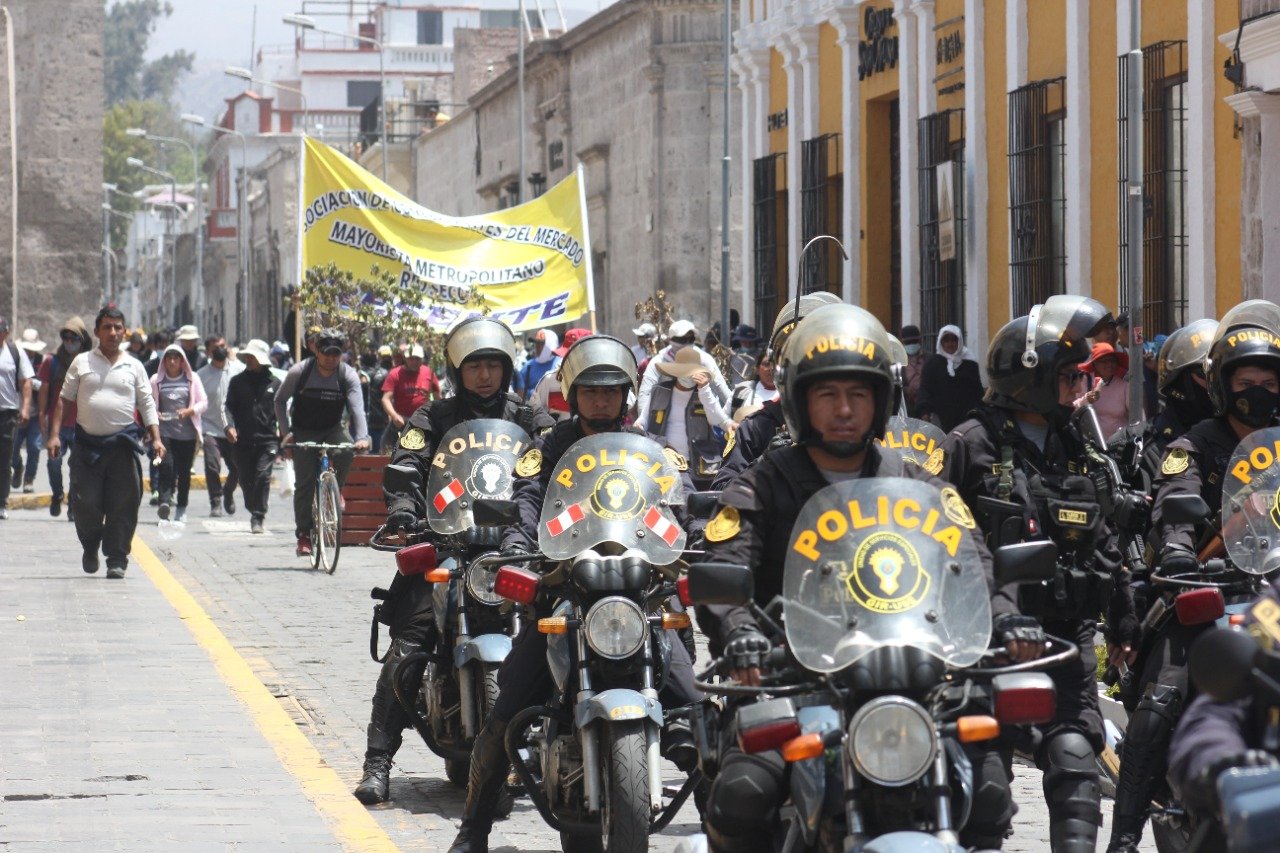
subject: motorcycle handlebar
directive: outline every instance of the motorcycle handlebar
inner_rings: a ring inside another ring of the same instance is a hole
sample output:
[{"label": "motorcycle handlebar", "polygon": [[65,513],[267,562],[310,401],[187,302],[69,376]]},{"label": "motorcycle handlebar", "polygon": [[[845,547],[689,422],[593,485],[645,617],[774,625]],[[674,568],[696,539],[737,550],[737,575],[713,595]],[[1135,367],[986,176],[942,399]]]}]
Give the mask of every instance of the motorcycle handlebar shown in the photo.
[{"label": "motorcycle handlebar", "polygon": [[[1034,660],[993,667],[970,667],[960,670],[965,676],[982,677],[1040,670],[1067,663],[1079,657],[1079,649],[1075,644],[1050,635],[1046,635],[1046,646],[1051,649],[1056,646],[1061,650],[1052,652]],[[986,657],[1005,652],[1003,648],[989,650]]]}]

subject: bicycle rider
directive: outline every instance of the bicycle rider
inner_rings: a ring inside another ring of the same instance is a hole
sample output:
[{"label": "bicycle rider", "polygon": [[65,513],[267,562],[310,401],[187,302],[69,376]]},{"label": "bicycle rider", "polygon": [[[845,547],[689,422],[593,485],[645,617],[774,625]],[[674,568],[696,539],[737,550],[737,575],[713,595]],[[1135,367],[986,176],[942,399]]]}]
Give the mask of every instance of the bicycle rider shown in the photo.
[{"label": "bicycle rider", "polygon": [[[275,405],[283,449],[288,452],[291,445],[298,442],[337,444],[354,442],[355,452],[367,450],[370,444],[359,376],[356,370],[341,360],[347,336],[339,329],[323,329],[315,337],[315,357],[302,360],[288,371],[275,398]],[[318,451],[296,448],[292,452],[296,482],[293,500],[298,556],[311,556],[312,503],[318,475]],[[340,487],[344,482],[352,460],[351,453],[330,454]],[[344,413],[349,415],[350,433],[343,421]],[[288,405],[291,399],[293,403],[291,414]]]}]

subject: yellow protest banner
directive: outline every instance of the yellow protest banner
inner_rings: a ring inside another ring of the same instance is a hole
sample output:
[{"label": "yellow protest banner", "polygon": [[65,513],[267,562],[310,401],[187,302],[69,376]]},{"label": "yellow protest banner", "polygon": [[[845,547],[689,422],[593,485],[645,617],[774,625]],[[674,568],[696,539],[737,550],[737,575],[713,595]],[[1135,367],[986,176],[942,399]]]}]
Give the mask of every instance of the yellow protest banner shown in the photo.
[{"label": "yellow protest banner", "polygon": [[331,262],[361,278],[374,265],[399,273],[401,284],[421,287],[421,305],[396,307],[424,312],[431,327],[444,330],[462,313],[472,312],[477,294],[492,316],[505,322],[516,332],[572,321],[593,310],[590,250],[580,169],[531,202],[479,216],[454,217],[434,212],[401,195],[335,149],[307,137],[305,143],[301,223],[303,272]]}]

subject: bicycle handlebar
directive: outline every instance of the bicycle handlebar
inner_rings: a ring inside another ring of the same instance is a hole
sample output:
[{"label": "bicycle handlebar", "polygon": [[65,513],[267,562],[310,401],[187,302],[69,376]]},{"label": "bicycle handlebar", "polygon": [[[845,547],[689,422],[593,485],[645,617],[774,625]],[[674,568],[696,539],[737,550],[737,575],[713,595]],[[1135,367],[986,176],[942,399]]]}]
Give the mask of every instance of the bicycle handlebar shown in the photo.
[{"label": "bicycle handlebar", "polygon": [[323,450],[339,451],[348,450],[354,450],[355,444],[350,442],[342,443],[306,442],[297,442],[295,441],[285,446],[300,449]]}]

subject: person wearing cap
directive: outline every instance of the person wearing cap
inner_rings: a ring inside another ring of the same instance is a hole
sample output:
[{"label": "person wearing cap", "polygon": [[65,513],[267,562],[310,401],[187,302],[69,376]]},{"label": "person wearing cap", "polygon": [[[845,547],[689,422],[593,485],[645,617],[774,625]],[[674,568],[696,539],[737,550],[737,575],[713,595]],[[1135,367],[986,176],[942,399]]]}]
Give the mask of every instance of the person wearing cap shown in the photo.
[{"label": "person wearing cap", "polygon": [[[63,478],[62,459],[74,445],[76,418],[76,407],[74,402],[65,403],[60,422],[54,420],[54,411],[61,392],[66,374],[72,362],[80,353],[90,351],[93,343],[87,328],[80,316],[73,316],[59,329],[60,347],[40,365],[37,376],[41,383],[38,398],[38,410],[42,428],[43,442],[47,448],[53,435],[59,436],[61,446],[60,453],[48,455],[47,468],[51,491],[50,514],[55,517],[60,515],[65,496]],[[68,506],[68,521],[74,521],[74,513]]]},{"label": "person wearing cap", "polygon": [[[214,335],[205,340],[205,352],[208,362],[196,372],[205,392],[208,404],[201,420],[204,469],[210,505],[210,518],[234,514],[236,508],[234,496],[238,479],[238,471],[230,443],[226,437],[225,402],[230,380],[245,368],[243,362],[231,357],[225,337]],[[221,467],[225,459],[228,473],[225,483],[221,480]]]},{"label": "person wearing cap", "polygon": [[381,404],[383,386],[393,366],[393,352],[391,346],[384,344],[373,355],[373,363],[366,368],[369,378],[366,396],[366,410],[371,442],[371,452],[377,454],[383,450],[383,434],[389,423],[386,413]]},{"label": "person wearing cap", "polygon": [[1098,418],[1103,436],[1108,439],[1129,423],[1127,374],[1129,365],[1129,354],[1106,343],[1094,343],[1090,358],[1081,365],[1080,370],[1092,377],[1091,388],[1074,402],[1075,408],[1091,403]]},{"label": "person wearing cap", "polygon": [[224,407],[226,439],[232,448],[245,507],[250,515],[250,531],[255,534],[263,534],[263,520],[267,512],[273,464],[279,450],[279,439],[275,408],[275,398],[282,381],[272,369],[271,354],[265,341],[254,338],[239,350],[238,357],[245,369],[229,379]]},{"label": "person wearing cap", "polygon": [[[94,327],[99,346],[75,357],[67,371],[51,421],[61,423],[65,403],[76,403],[75,445],[71,456],[71,501],[78,538],[83,548],[82,569],[91,575],[99,570],[99,548],[106,557],[108,579],[123,579],[126,571],[142,495],[141,468],[137,455],[146,452],[143,433],[155,458],[162,461],[167,451],[160,435],[157,408],[146,372],[137,361],[125,355],[122,348],[127,329],[123,313],[112,305],[99,310]],[[61,450],[60,436],[51,433],[47,446],[49,458],[56,458]],[[141,426],[134,417],[140,414]]]},{"label": "person wearing cap", "polygon": [[413,343],[406,348],[404,364],[390,369],[381,386],[380,406],[387,419],[382,443],[392,447],[409,417],[421,406],[439,397],[439,382],[431,367],[424,363],[425,351],[421,344]]},{"label": "person wearing cap", "polygon": [[[355,452],[368,450],[369,440],[358,371],[341,360],[347,336],[339,329],[320,330],[313,338],[314,357],[305,359],[289,370],[275,398],[276,417],[281,435],[281,446],[287,449],[296,441],[336,444],[353,442]],[[299,449],[291,451],[296,479],[293,500],[298,556],[311,556],[312,502],[318,475],[318,453],[312,450]],[[330,454],[340,488],[344,484],[352,461],[351,453]],[[351,435],[343,422],[344,413],[349,415]],[[288,406],[292,399],[292,415]]]},{"label": "person wearing cap", "polygon": [[637,343],[630,348],[638,364],[649,358],[656,352],[657,330],[654,324],[649,322],[644,322],[638,327],[632,330],[637,339]]},{"label": "person wearing cap", "polygon": [[207,358],[200,348],[201,338],[198,329],[195,325],[184,325],[177,331],[176,340],[182,349],[192,371],[197,371],[207,363]]},{"label": "person wearing cap", "polygon": [[[562,391],[558,370],[546,372],[538,383],[529,399],[530,404],[545,410],[558,422],[569,417],[569,404]],[[579,340],[592,334],[588,328],[571,328],[565,332],[561,346],[555,351],[558,358],[562,359],[570,347]]]},{"label": "person wearing cap", "polygon": [[559,347],[558,335],[550,329],[537,330],[534,336],[534,353],[514,375],[513,390],[524,399],[530,398],[534,390],[544,375],[557,369],[561,358],[556,354]]},{"label": "person wearing cap", "polygon": [[7,502],[10,489],[12,471],[9,464],[18,427],[25,426],[30,417],[33,370],[30,362],[21,352],[15,343],[9,340],[10,329],[6,319],[0,316],[0,460],[4,460],[5,464],[0,465],[0,520],[8,519]]},{"label": "person wearing cap", "polygon": [[[12,456],[12,487],[17,488],[20,483],[23,493],[33,493],[35,475],[38,469],[40,452],[42,447],[40,418],[36,416],[19,426],[15,434]],[[40,338],[37,330],[29,328],[23,331],[19,341],[20,349],[30,364],[33,372],[31,383],[32,397],[35,401],[41,386],[39,373],[44,360],[44,351],[47,345]],[[21,454],[25,448],[27,454],[25,464]],[[34,405],[31,411],[36,412]]]},{"label": "person wearing cap", "polygon": [[689,348],[697,354],[701,363],[708,373],[709,383],[716,398],[722,406],[727,405],[732,395],[720,369],[710,354],[697,347],[697,328],[690,320],[676,320],[668,329],[668,345],[657,352],[649,361],[642,378],[637,398],[637,412],[647,411],[649,398],[654,387],[664,375],[657,370],[657,365],[664,362],[672,362],[680,351]]}]

